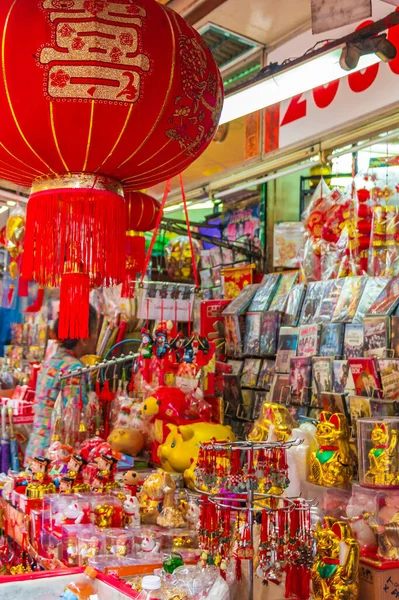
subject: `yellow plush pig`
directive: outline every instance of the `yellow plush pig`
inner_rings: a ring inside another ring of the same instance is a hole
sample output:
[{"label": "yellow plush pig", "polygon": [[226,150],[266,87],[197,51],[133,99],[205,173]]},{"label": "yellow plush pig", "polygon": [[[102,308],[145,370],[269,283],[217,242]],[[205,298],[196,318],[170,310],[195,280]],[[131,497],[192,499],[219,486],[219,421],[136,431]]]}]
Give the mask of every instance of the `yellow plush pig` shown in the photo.
[{"label": "yellow plush pig", "polygon": [[193,486],[193,474],[199,451],[199,444],[214,439],[218,441],[233,441],[236,439],[231,427],[212,423],[200,422],[177,427],[172,424],[166,425],[170,431],[165,442],[158,447],[158,456],[161,461],[161,465],[164,470],[184,473],[187,484],[191,487]]}]

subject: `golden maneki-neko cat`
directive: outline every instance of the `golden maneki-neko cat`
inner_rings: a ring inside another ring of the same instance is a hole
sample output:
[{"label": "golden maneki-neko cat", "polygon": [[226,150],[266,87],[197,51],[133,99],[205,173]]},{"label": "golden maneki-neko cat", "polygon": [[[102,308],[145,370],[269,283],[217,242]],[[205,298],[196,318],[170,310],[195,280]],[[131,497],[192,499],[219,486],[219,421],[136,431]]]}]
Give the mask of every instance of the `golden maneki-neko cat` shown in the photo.
[{"label": "golden maneki-neko cat", "polygon": [[280,404],[265,402],[262,407],[261,414],[248,435],[248,439],[254,442],[261,441],[265,441],[268,439],[270,427],[274,426],[274,434],[276,437],[277,441],[285,442],[290,438],[293,428],[297,426],[295,422],[285,406]]},{"label": "golden maneki-neko cat", "polygon": [[323,527],[319,522],[314,533],[316,540],[316,556],[313,564],[312,573],[313,600],[357,600],[359,596],[359,557],[360,553],[359,544],[356,540],[349,524],[342,521],[337,521],[331,517],[325,517]]},{"label": "golden maneki-neko cat", "polygon": [[310,463],[310,481],[318,485],[329,487],[340,487],[348,485],[352,479],[353,471],[353,458],[349,443],[350,437],[350,430],[345,416],[340,413],[332,414],[324,410],[320,417],[320,421],[316,429],[316,440],[319,445],[319,449],[311,454]]},{"label": "golden maneki-neko cat", "polygon": [[399,484],[398,471],[399,464],[398,449],[398,444],[399,440],[398,435],[398,431],[392,429],[389,423],[376,423],[371,434],[371,439],[373,446],[369,452],[368,456],[370,465],[368,470],[365,475],[365,483],[370,485],[379,486],[390,486]]}]

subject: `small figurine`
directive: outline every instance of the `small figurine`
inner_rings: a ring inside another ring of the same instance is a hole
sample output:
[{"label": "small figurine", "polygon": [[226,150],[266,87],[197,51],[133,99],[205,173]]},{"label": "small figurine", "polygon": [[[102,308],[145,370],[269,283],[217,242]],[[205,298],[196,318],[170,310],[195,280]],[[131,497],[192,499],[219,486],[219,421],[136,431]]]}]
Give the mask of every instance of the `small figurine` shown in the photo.
[{"label": "small figurine", "polygon": [[192,363],[194,360],[195,355],[194,354],[194,348],[193,346],[195,338],[195,335],[193,335],[189,338],[186,338],[183,343],[184,354],[183,357],[183,361],[187,363]]},{"label": "small figurine", "polygon": [[204,399],[204,395],[200,386],[199,375],[194,364],[185,362],[182,362],[179,366],[176,376],[176,387],[178,388],[185,394],[187,402],[187,409],[185,412],[185,416],[192,419],[199,419],[208,422],[211,420],[211,406]]},{"label": "small figurine", "polygon": [[96,464],[100,474],[105,477],[109,478],[113,477],[113,471],[114,467],[118,461],[118,459],[109,454],[102,454],[95,459]]},{"label": "small figurine", "polygon": [[136,471],[132,470],[128,470],[123,474],[122,479],[123,487],[131,496],[136,496],[140,480],[140,476]]},{"label": "small figurine", "polygon": [[314,560],[312,571],[313,595],[314,600],[357,600],[359,595],[359,546],[348,523],[341,521],[336,521],[330,517],[324,517],[324,528],[318,523],[314,535],[316,539],[316,556]]},{"label": "small figurine", "polygon": [[80,544],[79,551],[79,562],[80,566],[87,566],[89,559],[94,557],[100,554],[100,542],[97,537],[93,536],[89,540],[84,542]]},{"label": "small figurine", "polygon": [[115,482],[114,475],[115,466],[118,461],[118,459],[111,455],[112,454],[103,453],[95,459],[98,469],[98,474],[102,476],[105,482],[104,485],[105,491],[110,491],[111,489],[118,488],[119,484]]},{"label": "small figurine", "polygon": [[140,527],[140,505],[138,499],[134,496],[128,495],[125,500],[123,504],[124,520],[123,527]]},{"label": "small figurine", "polygon": [[58,490],[60,494],[70,494],[74,491],[73,490],[74,479],[70,477],[64,476],[66,477],[62,477],[60,481],[59,490]]},{"label": "small figurine", "polygon": [[94,478],[92,483],[91,486],[90,490],[92,493],[96,493],[100,494],[104,493],[104,489],[106,482],[105,478],[100,474],[98,473]]},{"label": "small figurine", "polygon": [[365,475],[365,483],[370,485],[379,486],[391,486],[398,483],[398,431],[390,428],[389,424],[383,423],[376,423],[371,434],[371,439],[373,446],[368,454],[370,465],[369,469]]},{"label": "small figurine", "polygon": [[151,334],[149,330],[144,327],[141,331],[141,344],[139,350],[141,357],[145,359],[151,359],[153,354],[153,345],[154,341]]},{"label": "small figurine", "polygon": [[126,556],[129,554],[128,541],[126,535],[122,535],[117,538],[115,545],[110,546],[110,553],[115,555],[122,556]]},{"label": "small figurine", "polygon": [[27,497],[36,498],[41,498],[45,494],[56,493],[56,487],[48,474],[49,466],[51,462],[49,458],[36,457],[31,460],[30,468],[33,475],[30,483],[26,487],[26,493]]},{"label": "small figurine", "polygon": [[56,457],[51,463],[51,469],[50,474],[57,475],[66,474],[68,469],[67,465],[73,452],[73,448],[71,446],[59,444],[59,442],[55,442],[60,445],[57,448],[54,452]]},{"label": "small figurine", "polygon": [[144,327],[141,331],[141,344],[139,348],[140,360],[140,371],[144,380],[148,383],[151,381],[151,373],[150,369],[151,359],[153,355],[153,349],[154,341],[151,334],[149,330]]},{"label": "small figurine", "polygon": [[157,524],[157,519],[162,510],[162,505],[164,497],[165,473],[161,472],[156,472],[148,476],[144,482],[140,494],[139,503],[140,501],[140,513],[141,519],[144,524]]},{"label": "small figurine", "polygon": [[310,475],[309,480],[314,484],[330,487],[336,487],[345,486],[349,484],[352,478],[353,470],[353,459],[349,443],[350,437],[350,431],[346,418],[343,414],[339,413],[332,414],[326,411],[322,411],[319,424],[316,429],[316,439],[320,449],[311,453],[310,462]]},{"label": "small figurine", "polygon": [[140,545],[140,547],[139,552],[146,553],[158,553],[160,548],[160,542],[156,541],[154,537],[144,537]]},{"label": "small figurine", "polygon": [[155,352],[158,359],[163,359],[166,355],[169,349],[168,338],[168,334],[167,327],[165,322],[161,322],[155,332],[155,341],[156,345]]},{"label": "small figurine", "polygon": [[73,488],[73,492],[78,493],[84,493],[89,491],[89,487],[88,484],[84,483],[82,469],[87,463],[85,459],[80,455],[72,455],[67,465],[67,476],[74,480]]},{"label": "small figurine", "polygon": [[78,548],[76,539],[72,539],[68,541],[67,546],[67,562],[68,566],[72,567],[76,567],[78,564]]},{"label": "small figurine", "polygon": [[54,519],[54,524],[59,527],[62,525],[76,525],[81,523],[84,517],[84,511],[82,510],[77,502],[72,502],[64,510],[59,512],[55,514]]},{"label": "small figurine", "polygon": [[175,528],[183,527],[185,523],[184,519],[179,509],[176,507],[174,498],[175,494],[176,486],[170,474],[166,473],[164,479],[164,497],[162,511],[157,518],[157,524],[162,527]]}]

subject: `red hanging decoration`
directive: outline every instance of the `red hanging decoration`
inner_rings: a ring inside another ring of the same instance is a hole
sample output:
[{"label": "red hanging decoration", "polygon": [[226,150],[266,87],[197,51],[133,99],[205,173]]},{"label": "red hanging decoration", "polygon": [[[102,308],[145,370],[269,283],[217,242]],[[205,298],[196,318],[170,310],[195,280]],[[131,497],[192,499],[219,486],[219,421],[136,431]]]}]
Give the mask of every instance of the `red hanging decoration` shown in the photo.
[{"label": "red hanging decoration", "polygon": [[[0,3],[0,32],[3,47],[2,74],[0,85],[0,111],[2,115],[2,141],[0,149],[0,176],[18,185],[34,188],[28,207],[25,254],[24,277],[45,286],[59,286],[65,274],[81,274],[90,277],[90,287],[123,283],[125,275],[125,247],[126,222],[122,185],[125,192],[150,187],[185,170],[209,145],[216,130],[223,102],[222,80],[212,55],[200,35],[177,14],[154,0],[117,1],[113,0],[90,0],[20,2],[5,0]],[[20,72],[30,84],[21,87]],[[76,298],[79,290],[71,290],[71,297]]]},{"label": "red hanging decoration", "polygon": [[152,230],[156,224],[161,210],[161,206],[159,202],[150,196],[142,192],[126,192],[125,195],[127,215],[126,236],[126,272],[124,282],[122,288],[122,297],[134,298],[135,284],[137,274],[143,272],[145,263],[145,241],[144,232]]},{"label": "red hanging decoration", "polygon": [[[40,311],[43,305],[44,295],[44,289],[43,287],[39,287],[36,299],[32,302],[32,304],[28,306],[25,312],[28,312],[35,313]],[[25,281],[27,280],[22,280]]]},{"label": "red hanging decoration", "polygon": [[79,273],[65,273],[61,280],[60,299],[60,310],[58,334],[61,339],[76,339],[89,337],[89,307],[90,279],[87,274]]}]

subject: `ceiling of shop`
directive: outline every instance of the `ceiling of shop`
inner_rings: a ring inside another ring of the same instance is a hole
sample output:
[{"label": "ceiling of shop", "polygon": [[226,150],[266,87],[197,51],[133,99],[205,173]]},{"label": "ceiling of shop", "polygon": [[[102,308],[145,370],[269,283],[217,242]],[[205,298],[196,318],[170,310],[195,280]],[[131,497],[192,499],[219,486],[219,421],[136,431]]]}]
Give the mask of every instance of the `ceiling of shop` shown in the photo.
[{"label": "ceiling of shop", "polygon": [[197,29],[209,22],[222,26],[267,46],[274,45],[293,35],[298,31],[310,27],[311,14],[310,9],[310,0],[228,0],[195,24]]}]

